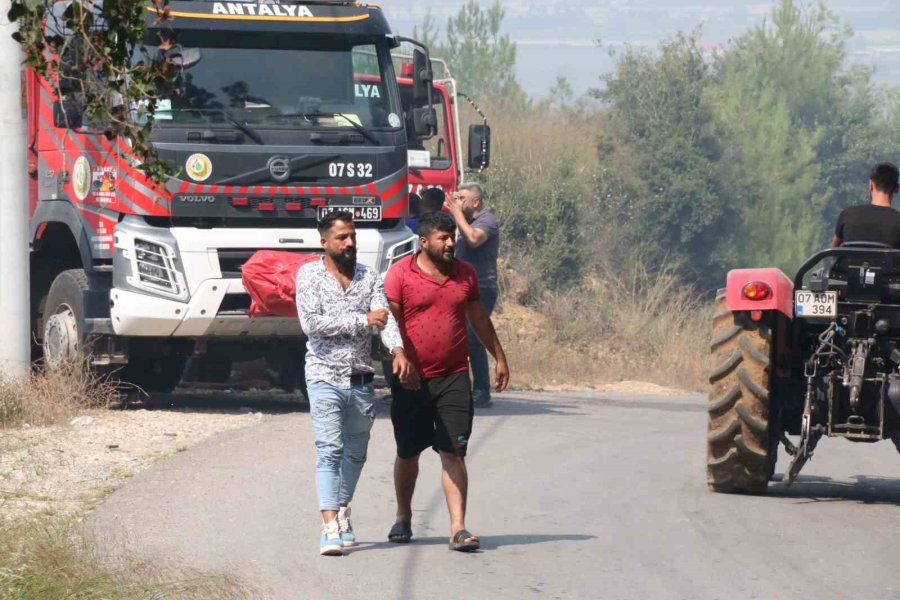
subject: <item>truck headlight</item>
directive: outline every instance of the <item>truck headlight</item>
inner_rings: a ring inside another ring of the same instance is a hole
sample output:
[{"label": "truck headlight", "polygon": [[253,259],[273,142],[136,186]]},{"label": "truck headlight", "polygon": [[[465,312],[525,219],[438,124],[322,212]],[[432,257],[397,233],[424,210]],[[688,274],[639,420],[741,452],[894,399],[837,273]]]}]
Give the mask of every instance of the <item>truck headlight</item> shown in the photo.
[{"label": "truck headlight", "polygon": [[174,250],[164,245],[140,239],[134,239],[136,273],[138,277],[138,281],[141,285],[150,289],[162,291],[181,296],[184,289],[182,279],[174,265],[175,259]]}]

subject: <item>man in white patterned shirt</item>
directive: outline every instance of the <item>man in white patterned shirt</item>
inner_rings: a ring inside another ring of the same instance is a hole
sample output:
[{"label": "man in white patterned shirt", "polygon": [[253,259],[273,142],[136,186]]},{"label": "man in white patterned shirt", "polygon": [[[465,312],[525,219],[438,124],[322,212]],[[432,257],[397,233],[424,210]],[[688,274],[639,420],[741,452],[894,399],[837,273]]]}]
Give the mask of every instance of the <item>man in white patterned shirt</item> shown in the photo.
[{"label": "man in white patterned shirt", "polygon": [[355,546],[356,540],[350,521],[350,502],[366,459],[368,442],[375,415],[371,345],[372,332],[378,330],[385,347],[392,349],[394,374],[407,385],[416,380],[405,355],[399,330],[388,308],[382,279],[378,273],[356,262],[356,233],[351,213],[340,211],[324,216],[318,226],[325,257],[302,266],[297,274],[296,299],[301,326],[309,341],[306,359],[306,376],[317,449],[316,482],[323,527],[320,543],[320,555],[342,555],[344,547]]}]

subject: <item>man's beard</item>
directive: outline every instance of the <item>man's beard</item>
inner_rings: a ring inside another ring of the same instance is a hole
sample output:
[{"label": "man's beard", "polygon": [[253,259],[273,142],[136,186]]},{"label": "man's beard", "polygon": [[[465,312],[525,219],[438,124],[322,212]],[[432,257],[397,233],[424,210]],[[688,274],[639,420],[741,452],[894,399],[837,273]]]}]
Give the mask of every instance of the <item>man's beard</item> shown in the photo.
[{"label": "man's beard", "polygon": [[451,264],[453,260],[453,252],[451,249],[449,252],[449,256],[445,256],[443,249],[429,247],[425,250],[431,260],[435,263],[444,264],[444,265]]},{"label": "man's beard", "polygon": [[337,264],[344,267],[352,267],[356,265],[357,252],[355,248],[344,251],[334,252],[328,252],[328,256]]}]

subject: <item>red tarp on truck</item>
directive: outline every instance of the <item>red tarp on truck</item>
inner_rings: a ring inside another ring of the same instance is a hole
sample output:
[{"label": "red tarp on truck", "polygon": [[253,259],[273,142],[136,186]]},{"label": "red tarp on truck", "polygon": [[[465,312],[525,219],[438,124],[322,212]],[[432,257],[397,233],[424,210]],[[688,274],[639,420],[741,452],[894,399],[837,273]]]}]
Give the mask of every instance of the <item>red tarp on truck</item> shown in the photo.
[{"label": "red tarp on truck", "polygon": [[242,266],[242,281],[252,300],[250,310],[250,317],[268,316],[297,317],[295,298],[295,289],[297,272],[302,265],[321,258],[321,254],[309,253],[302,254],[290,252],[271,250],[259,250]]}]

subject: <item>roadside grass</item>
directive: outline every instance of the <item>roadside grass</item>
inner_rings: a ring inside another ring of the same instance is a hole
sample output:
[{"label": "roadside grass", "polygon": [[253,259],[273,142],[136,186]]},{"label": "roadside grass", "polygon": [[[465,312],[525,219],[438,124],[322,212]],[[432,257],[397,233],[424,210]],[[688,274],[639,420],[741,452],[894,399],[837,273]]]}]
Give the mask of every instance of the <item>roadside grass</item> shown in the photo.
[{"label": "roadside grass", "polygon": [[93,374],[83,363],[72,362],[54,370],[40,368],[23,380],[11,378],[0,373],[0,428],[21,426],[26,423],[33,426],[53,425],[67,422],[80,411],[90,408],[107,407],[118,401],[119,393],[115,382]]},{"label": "roadside grass", "polygon": [[535,296],[533,292],[522,292],[530,283],[519,274],[507,267],[501,280],[502,301],[498,320],[501,338],[508,353],[515,385],[535,389],[560,386],[593,386],[626,380],[644,381],[668,387],[689,390],[702,390],[706,386],[710,305],[682,281],[674,265],[650,271],[637,255],[632,259],[600,261],[593,274],[577,287],[564,292],[543,290],[537,299],[523,304],[521,299]]},{"label": "roadside grass", "polygon": [[246,586],[231,576],[199,574],[129,558],[114,561],[97,550],[100,544],[86,538],[79,532],[76,519],[49,516],[24,522],[0,523],[0,598],[7,600],[158,600],[171,599],[176,600],[241,599],[253,597]]},{"label": "roadside grass", "polygon": [[[84,493],[79,499],[78,514],[61,514],[49,507],[36,512],[19,513],[14,510],[3,510],[6,502],[18,505],[22,501],[45,503],[54,499],[15,491],[0,491],[0,597],[4,600],[228,600],[261,597],[234,576],[193,572],[170,564],[146,561],[128,554],[125,549],[111,548],[97,540],[88,539],[78,526],[78,515],[91,510],[115,490],[114,486],[103,486]],[[115,382],[93,375],[86,367],[73,363],[54,371],[38,370],[25,380],[15,380],[0,374],[0,429],[10,429],[27,425],[37,427],[67,423],[84,409],[108,407],[118,402],[119,392]],[[5,449],[14,449],[17,442],[12,438],[2,441]]]}]

